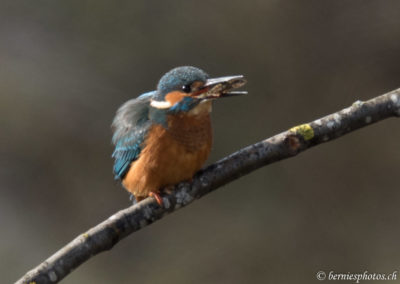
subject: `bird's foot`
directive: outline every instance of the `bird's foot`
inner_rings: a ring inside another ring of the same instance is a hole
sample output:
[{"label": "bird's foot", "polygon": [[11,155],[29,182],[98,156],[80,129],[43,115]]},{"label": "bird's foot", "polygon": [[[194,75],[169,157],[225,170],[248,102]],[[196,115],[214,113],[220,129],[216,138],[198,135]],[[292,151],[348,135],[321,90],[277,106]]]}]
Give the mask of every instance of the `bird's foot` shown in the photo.
[{"label": "bird's foot", "polygon": [[162,207],[163,206],[163,202],[162,197],[158,194],[160,193],[154,192],[150,192],[149,195],[150,197],[154,197],[156,201],[159,205],[160,206]]}]

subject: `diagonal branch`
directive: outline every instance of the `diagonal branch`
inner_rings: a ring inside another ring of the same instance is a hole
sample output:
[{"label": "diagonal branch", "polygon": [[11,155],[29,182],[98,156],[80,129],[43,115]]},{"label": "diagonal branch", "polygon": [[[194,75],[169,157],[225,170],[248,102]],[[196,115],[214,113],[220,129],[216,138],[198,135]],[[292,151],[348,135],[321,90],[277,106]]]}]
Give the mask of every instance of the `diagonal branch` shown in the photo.
[{"label": "diagonal branch", "polygon": [[309,123],[300,125],[267,139],[242,149],[200,171],[193,179],[191,183],[181,183],[176,186],[174,193],[163,195],[164,207],[160,208],[153,198],[148,198],[135,205],[118,212],[85,233],[80,235],[45,261],[22,277],[17,283],[55,283],[61,280],[74,269],[96,254],[110,249],[123,238],[184,206],[214,190],[240,177],[268,164],[294,156],[301,152],[319,144],[330,141],[360,128],[390,117],[400,116],[400,88],[365,102],[357,101],[351,106],[342,110]]}]

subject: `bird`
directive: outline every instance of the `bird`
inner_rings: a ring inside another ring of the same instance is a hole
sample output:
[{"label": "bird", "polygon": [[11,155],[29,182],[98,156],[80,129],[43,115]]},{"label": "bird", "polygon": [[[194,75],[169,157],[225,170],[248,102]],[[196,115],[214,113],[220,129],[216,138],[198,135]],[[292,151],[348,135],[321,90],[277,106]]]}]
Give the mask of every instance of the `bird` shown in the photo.
[{"label": "bird", "polygon": [[115,179],[121,181],[123,186],[134,198],[134,204],[150,196],[154,197],[157,203],[162,207],[163,203],[161,191],[183,181],[190,181],[194,175],[205,163],[211,151],[213,137],[210,115],[213,101],[220,98],[230,97],[248,93],[243,91],[231,91],[244,85],[246,81],[243,75],[229,76],[212,78],[201,69],[191,66],[181,66],[173,69],[164,74],[159,81],[156,90],[145,93],[124,103],[117,111],[112,123],[112,142],[115,148],[112,154],[114,161],[113,171]]}]

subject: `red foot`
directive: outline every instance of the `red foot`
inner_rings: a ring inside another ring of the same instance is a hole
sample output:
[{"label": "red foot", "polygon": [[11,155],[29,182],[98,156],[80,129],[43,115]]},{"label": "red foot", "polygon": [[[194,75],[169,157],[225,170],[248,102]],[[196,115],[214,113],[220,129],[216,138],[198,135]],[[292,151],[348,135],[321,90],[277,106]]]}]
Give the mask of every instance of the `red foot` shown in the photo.
[{"label": "red foot", "polygon": [[150,192],[149,195],[150,197],[154,197],[157,203],[161,206],[163,206],[163,201],[161,197],[158,193],[154,192]]}]

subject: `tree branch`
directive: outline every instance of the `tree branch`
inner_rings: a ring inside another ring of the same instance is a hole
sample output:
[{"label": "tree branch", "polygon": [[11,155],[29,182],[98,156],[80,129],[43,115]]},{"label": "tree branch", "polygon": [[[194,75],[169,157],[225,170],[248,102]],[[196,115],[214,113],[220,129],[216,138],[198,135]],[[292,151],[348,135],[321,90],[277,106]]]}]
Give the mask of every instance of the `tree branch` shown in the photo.
[{"label": "tree branch", "polygon": [[163,195],[164,207],[160,208],[153,198],[148,198],[137,204],[118,212],[85,233],[80,235],[45,261],[22,277],[17,283],[55,283],[61,280],[73,270],[91,257],[105,250],[109,250],[122,239],[174,211],[187,205],[193,201],[226,184],[265,165],[294,156],[303,151],[319,144],[330,141],[360,128],[393,116],[400,116],[400,88],[393,91],[365,102],[357,101],[351,106],[340,111],[309,123],[300,125],[267,139],[242,149],[198,172],[191,183],[183,182],[177,185],[173,193]]}]

